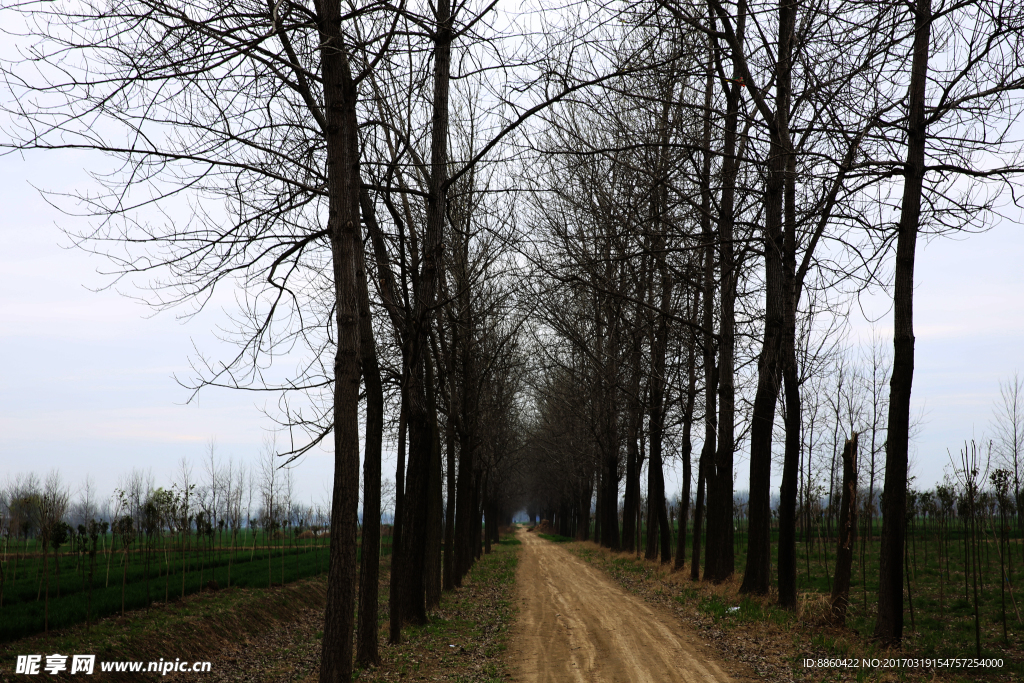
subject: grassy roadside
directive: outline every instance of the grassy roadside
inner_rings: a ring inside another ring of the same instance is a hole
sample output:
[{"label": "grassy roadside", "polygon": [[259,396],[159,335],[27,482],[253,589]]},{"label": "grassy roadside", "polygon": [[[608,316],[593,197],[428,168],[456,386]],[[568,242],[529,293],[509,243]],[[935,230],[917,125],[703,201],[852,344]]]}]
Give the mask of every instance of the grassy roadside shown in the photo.
[{"label": "grassy roadside", "polygon": [[[324,603],[327,582],[323,576],[268,589],[237,588],[199,593],[174,602],[156,604],[149,610],[143,609],[101,620],[88,629],[83,625],[17,640],[0,646],[0,681],[30,680],[14,673],[17,654],[96,654],[96,662],[95,680],[141,680],[160,678],[154,675],[104,674],[99,673],[99,661],[149,661],[179,658],[192,661],[213,660],[224,648],[237,643],[242,644],[268,630],[290,623]],[[59,679],[63,677],[43,674],[49,679]],[[67,680],[81,678],[65,674]]]},{"label": "grassy roadside", "polygon": [[[496,683],[511,680],[511,670],[503,655],[507,648],[516,613],[515,600],[515,579],[520,541],[510,536],[492,547],[492,552],[477,561],[461,588],[443,594],[440,607],[431,616],[430,624],[420,627],[409,627],[403,633],[403,642],[397,646],[381,645],[382,667],[361,671],[357,680],[374,682],[420,680],[444,680],[459,683]],[[386,615],[387,586],[382,586],[382,623]],[[382,624],[382,643],[386,643],[386,626]]]},{"label": "grassy roadside", "polygon": [[[864,634],[825,625],[826,597],[814,592],[799,595],[800,606],[796,613],[776,607],[773,596],[763,599],[739,596],[740,577],[718,586],[689,581],[689,571],[672,573],[658,564],[629,555],[611,552],[592,543],[564,544],[574,554],[607,573],[628,591],[672,611],[726,658],[745,662],[766,680],[817,683],[837,681],[906,681],[913,683],[928,681],[1024,681],[1024,662],[1004,657],[1003,668],[943,670],[920,668],[804,668],[804,659],[871,659],[928,657],[915,651],[912,637],[902,651],[882,651]],[[973,657],[973,647],[964,642],[963,651],[953,656]]]}]

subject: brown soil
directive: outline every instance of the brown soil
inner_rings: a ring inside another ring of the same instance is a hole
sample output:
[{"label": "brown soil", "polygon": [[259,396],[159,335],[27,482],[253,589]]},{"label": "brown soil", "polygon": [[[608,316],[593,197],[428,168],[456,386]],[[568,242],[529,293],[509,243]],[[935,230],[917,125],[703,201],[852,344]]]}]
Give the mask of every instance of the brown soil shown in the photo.
[{"label": "brown soil", "polygon": [[626,593],[603,573],[580,560],[561,547],[531,534],[519,533],[518,537],[523,543],[517,578],[517,588],[521,611],[515,641],[509,655],[520,671],[517,680],[527,682],[610,681],[664,683],[674,682],[703,683],[749,680],[746,670],[721,662],[691,634],[687,632],[673,615]]},{"label": "brown soil", "polygon": [[536,526],[528,530],[533,531],[537,533],[550,534],[554,534],[555,531],[548,519],[544,519]]}]

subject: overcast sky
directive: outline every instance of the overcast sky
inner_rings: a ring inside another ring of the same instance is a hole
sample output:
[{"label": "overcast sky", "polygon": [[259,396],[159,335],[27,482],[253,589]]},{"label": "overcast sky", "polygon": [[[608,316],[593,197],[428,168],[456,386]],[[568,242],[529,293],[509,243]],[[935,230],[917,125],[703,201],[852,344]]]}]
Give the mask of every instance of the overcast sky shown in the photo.
[{"label": "overcast sky", "polygon": [[[212,332],[223,314],[215,308],[183,324],[171,313],[158,314],[114,291],[90,292],[110,281],[95,272],[109,264],[70,246],[60,227],[82,229],[81,219],[64,216],[44,201],[32,185],[58,191],[84,186],[85,154],[37,153],[25,158],[0,157],[0,321],[0,478],[31,471],[41,476],[55,468],[75,488],[90,474],[106,495],[131,468],[151,470],[158,484],[168,485],[182,456],[198,463],[214,439],[219,457],[252,461],[259,455],[269,424],[260,412],[259,396],[213,389],[186,406],[189,395],[171,376],[186,374],[193,347],[215,354],[219,348]],[[925,421],[915,447],[915,470],[919,484],[929,486],[941,478],[950,456],[969,439],[989,435],[993,403],[998,399],[998,383],[1022,368],[1021,351],[1024,347],[1024,234],[1018,224],[1005,220],[987,233],[958,240],[942,239],[918,246],[915,308],[917,351],[913,398],[916,408],[924,407]],[[332,474],[331,456],[320,450],[306,457],[295,469],[299,500],[325,500]],[[861,319],[852,326],[852,335],[867,341],[871,327]],[[746,488],[746,459],[739,463],[737,488]],[[875,325],[890,336],[891,312]],[[866,302],[876,312],[887,309],[884,300]],[[678,476],[669,475],[670,490],[678,490]],[[394,477],[393,461],[385,466],[385,476]]]}]

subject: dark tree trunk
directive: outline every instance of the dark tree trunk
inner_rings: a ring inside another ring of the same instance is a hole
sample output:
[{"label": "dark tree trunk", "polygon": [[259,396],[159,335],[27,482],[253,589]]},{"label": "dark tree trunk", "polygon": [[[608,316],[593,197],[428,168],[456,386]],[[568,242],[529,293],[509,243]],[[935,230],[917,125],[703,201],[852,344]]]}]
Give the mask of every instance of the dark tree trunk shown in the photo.
[{"label": "dark tree trunk", "polygon": [[419,624],[426,623],[425,571],[428,559],[427,548],[429,530],[435,523],[431,515],[431,499],[439,455],[435,450],[435,435],[436,414],[431,414],[424,374],[429,334],[437,301],[438,277],[443,255],[443,230],[445,222],[448,162],[449,79],[452,17],[449,0],[441,0],[436,7],[436,29],[433,36],[434,50],[433,95],[431,129],[431,156],[423,253],[408,359],[405,365],[403,390],[408,410],[409,444],[409,473],[403,521],[403,550],[398,571],[402,573],[402,615],[404,621]]},{"label": "dark tree trunk", "polygon": [[[705,433],[700,466],[707,498],[706,513],[698,507],[698,513],[707,519],[704,579],[718,580],[723,542],[724,525],[721,517],[724,501],[720,499],[727,491],[731,502],[732,473],[718,472],[716,460],[717,434],[717,386],[716,343],[714,338],[715,242],[710,216],[706,214],[701,217],[704,248],[703,293],[704,302],[702,319],[703,335],[703,357],[705,373]],[[698,543],[699,530],[695,527],[695,543]],[[699,557],[695,553],[694,563],[699,565]],[[710,200],[710,186],[705,194]],[[701,181],[710,183],[710,178],[705,178]]]},{"label": "dark tree trunk", "polygon": [[445,434],[446,438],[446,485],[447,483],[444,532],[445,530],[443,581],[443,588],[447,591],[453,590],[455,586],[453,575],[454,563],[456,483],[455,474],[455,436],[454,423],[451,415],[452,409],[446,422]]},{"label": "dark tree trunk", "polygon": [[439,605],[441,593],[442,527],[443,514],[442,503],[442,482],[440,432],[438,424],[435,395],[437,390],[434,376],[432,358],[426,357],[428,404],[431,420],[432,446],[430,454],[428,481],[424,566],[425,604],[426,609],[432,609]]},{"label": "dark tree trunk", "polygon": [[670,319],[672,315],[672,301],[675,283],[666,259],[667,226],[664,219],[668,209],[669,170],[672,164],[669,156],[673,122],[673,103],[677,100],[675,96],[676,82],[671,79],[664,88],[661,121],[661,147],[655,172],[651,203],[651,250],[660,291],[650,348],[651,358],[651,371],[649,381],[650,403],[649,430],[650,434],[649,495],[655,510],[660,539],[661,563],[669,563],[672,559],[671,547],[672,531],[666,506],[663,464],[663,446],[665,417],[666,369]]},{"label": "dark tree trunk", "polygon": [[[696,391],[696,351],[697,341],[695,330],[691,335],[687,364],[687,389],[683,397],[685,402],[683,406],[683,431],[681,455],[683,468],[683,481],[679,515],[679,534],[674,567],[677,571],[683,568],[687,543],[687,525],[690,514],[692,441],[691,434]],[[696,314],[699,309],[699,289],[694,295],[694,300],[690,318],[696,323]]]},{"label": "dark tree trunk", "polygon": [[778,584],[780,606],[796,609],[796,522],[797,486],[800,452],[801,408],[795,356],[789,343],[793,340],[787,340],[786,345],[784,367],[786,414],[785,426],[786,430],[782,485],[780,490]]},{"label": "dark tree trunk", "polygon": [[406,407],[403,399],[399,419],[396,477],[396,503],[393,527],[389,600],[389,642],[393,644],[401,643],[402,609],[403,605],[402,594],[404,590],[402,583],[402,573],[398,571],[402,550],[404,533],[402,525],[404,519],[406,454]]},{"label": "dark tree trunk", "polygon": [[433,445],[433,433],[430,414],[425,393],[423,370],[423,354],[417,354],[419,358],[415,366],[408,372],[405,391],[408,414],[408,462],[402,521],[402,551],[398,565],[394,569],[400,576],[400,594],[402,623],[425,624],[427,619],[425,590],[426,550],[429,521],[429,502]]},{"label": "dark tree trunk", "polygon": [[490,532],[491,516],[489,507],[490,503],[488,499],[486,488],[483,494],[484,495],[483,510],[483,518],[482,522],[483,530],[483,550],[484,554],[489,554],[491,551],[491,536]]},{"label": "dark tree trunk", "polygon": [[908,144],[901,217],[898,230],[894,289],[894,352],[890,385],[890,397],[886,446],[886,467],[883,491],[883,517],[879,573],[878,616],[873,636],[887,646],[901,643],[903,631],[903,548],[905,536],[910,402],[914,367],[913,284],[917,233],[919,228],[923,185],[926,139],[925,105],[931,20],[931,0],[919,0],[916,6],[914,47],[908,101]]},{"label": "dark tree trunk", "polygon": [[589,530],[591,503],[593,486],[592,481],[592,475],[588,474],[584,480],[583,486],[579,503],[576,537],[577,540],[585,541],[589,539]]},{"label": "dark tree trunk", "polygon": [[649,481],[649,499],[655,513],[660,538],[661,562],[666,563],[671,561],[671,529],[667,514],[662,454],[662,446],[664,427],[664,393],[665,353],[667,345],[669,305],[671,297],[672,287],[666,267],[663,271],[662,313],[652,349],[653,363],[651,382]]},{"label": "dark tree trunk", "polygon": [[332,252],[337,345],[334,370],[333,409],[335,466],[332,500],[330,554],[320,677],[321,683],[349,683],[352,674],[357,571],[356,552],[358,515],[359,433],[358,419],[359,361],[359,318],[356,251],[362,245],[359,236],[359,159],[356,114],[356,88],[344,50],[345,40],[340,31],[340,4],[320,1],[317,8],[321,41],[321,63],[326,124],[328,217],[327,224]]},{"label": "dark tree trunk", "polygon": [[[734,357],[735,349],[735,298],[737,275],[734,253],[735,201],[736,178],[739,165],[737,150],[740,100],[742,92],[740,74],[734,64],[732,81],[724,81],[726,108],[723,130],[722,187],[718,211],[719,289],[719,310],[718,365],[716,375],[718,394],[717,448],[715,453],[716,471],[723,473],[717,505],[722,538],[715,564],[715,580],[724,581],[735,572],[733,479],[735,439],[734,433],[735,415]],[[738,50],[742,51],[745,31],[746,3],[742,0],[737,3],[735,33]],[[712,56],[720,73],[725,73],[721,63],[722,51],[715,40],[712,46]],[[706,88],[706,110],[710,112],[710,86],[714,78],[709,78]],[[706,148],[711,149],[711,130],[705,132]],[[710,25],[715,26],[714,12],[711,12]],[[709,77],[714,76],[709,67]]]},{"label": "dark tree trunk", "polygon": [[617,487],[613,470],[614,460],[607,453],[604,458],[604,475],[602,479],[602,504],[601,545],[615,550],[619,550],[617,511]]},{"label": "dark tree trunk", "polygon": [[484,517],[484,552],[488,555],[491,551],[492,540],[497,536],[497,516],[495,510],[495,506],[491,495],[486,495],[486,499]]},{"label": "dark tree trunk", "polygon": [[[615,550],[619,550],[619,540],[617,512],[618,490],[618,431],[616,423],[618,413],[614,409],[614,398],[607,394],[603,401],[609,404],[604,407],[605,415],[605,441],[602,445],[602,502],[601,545]],[[613,384],[609,382],[610,391],[614,393]]]},{"label": "dark tree trunk", "polygon": [[[682,496],[679,515],[679,537],[675,562],[675,569],[680,569],[684,566],[686,546],[687,524],[689,518],[692,474],[691,470],[692,440],[691,436],[696,393],[698,332],[697,334],[698,316],[701,310],[701,289],[697,288],[694,292],[690,310],[691,330],[687,361],[687,388],[683,398],[683,439],[682,443],[683,481]],[[704,157],[702,169],[703,175],[707,179],[706,194],[702,179],[702,215],[710,220],[711,126],[711,101],[713,81],[712,67],[709,62],[705,94],[704,137]],[[694,551],[694,558],[699,560],[699,549],[695,544]]]},{"label": "dark tree trunk", "polygon": [[698,478],[694,514],[694,522],[691,561],[691,580],[696,581],[700,579],[700,567],[704,513],[705,483],[705,473],[710,457],[708,452],[709,444],[705,442],[698,464]]},{"label": "dark tree trunk", "polygon": [[381,460],[384,408],[383,390],[372,327],[365,261],[363,249],[356,249],[359,296],[360,336],[360,364],[366,396],[366,434],[365,438],[363,528],[361,545],[358,624],[356,662],[363,666],[380,665],[378,633],[378,606],[379,584],[381,492]]},{"label": "dark tree trunk", "polygon": [[657,558],[657,545],[658,533],[660,522],[660,517],[657,512],[655,485],[652,480],[651,465],[649,462],[648,475],[648,489],[646,519],[647,523],[645,547],[644,555],[646,560],[653,560]]},{"label": "dark tree trunk", "polygon": [[[460,436],[460,451],[455,513],[455,550],[453,580],[454,585],[459,587],[473,563],[474,552],[473,539],[473,525],[475,504],[475,480],[474,471],[476,467],[470,434],[463,432]],[[464,414],[464,419],[470,419]]]},{"label": "dark tree trunk", "polygon": [[630,390],[629,416],[627,426],[626,446],[627,452],[626,477],[624,501],[622,540],[622,550],[633,553],[641,539],[635,537],[637,512],[640,493],[640,473],[642,462],[639,457],[638,441],[642,420],[642,412],[639,395],[640,387],[640,343],[637,339],[632,355],[631,368],[633,379]]},{"label": "dark tree trunk", "polygon": [[661,294],[659,322],[652,347],[651,405],[650,412],[650,454],[649,471],[653,473],[651,483],[651,498],[654,502],[659,521],[661,554],[661,563],[667,563],[672,560],[671,549],[671,528],[667,514],[662,452],[663,446],[665,414],[664,399],[665,388],[666,356],[668,342],[670,307],[674,284],[663,257],[664,238],[659,238],[655,243],[655,251],[658,255],[662,289]]},{"label": "dark tree trunk", "polygon": [[652,499],[654,501],[656,517],[659,531],[661,563],[667,563],[671,561],[671,528],[668,517],[665,495],[664,478],[661,460],[660,445],[658,449],[659,453],[655,456],[654,451],[654,444],[652,440],[652,448],[651,461],[649,466],[654,468],[656,474]]},{"label": "dark tree trunk", "polygon": [[485,477],[482,473],[477,472],[474,477],[473,517],[472,528],[472,542],[473,560],[479,559],[482,554],[482,532],[483,514]]},{"label": "dark tree trunk", "polygon": [[780,492],[779,523],[780,527],[778,572],[779,602],[781,606],[796,609],[796,513],[802,421],[796,354],[796,310],[799,298],[796,287],[795,157],[791,147],[789,131],[792,43],[796,11],[795,0],[787,0],[779,4],[779,56],[777,72],[776,119],[777,134],[784,157],[784,231],[782,261],[784,301],[784,318],[782,364],[785,384],[786,430],[782,486]]},{"label": "dark tree trunk", "polygon": [[768,169],[764,198],[765,208],[765,223],[762,243],[764,248],[766,291],[764,337],[758,360],[758,380],[752,414],[750,445],[750,483],[747,561],[740,592],[766,595],[769,589],[771,552],[770,536],[771,530],[770,487],[772,438],[780,380],[785,288],[782,264],[783,240],[782,223],[785,165],[785,153],[778,135],[773,133],[769,150]]},{"label": "dark tree trunk", "polygon": [[831,619],[833,624],[840,626],[845,625],[849,596],[853,557],[856,537],[857,497],[857,453],[858,437],[855,432],[846,443],[842,454],[843,468],[843,478],[840,513],[837,555],[831,599]]},{"label": "dark tree trunk", "polygon": [[[455,529],[453,571],[453,585],[459,587],[474,561],[473,531],[475,472],[478,466],[476,459],[476,397],[477,393],[473,362],[474,344],[474,332],[467,272],[461,272],[458,279],[459,318],[453,328],[453,348],[458,356],[459,377],[461,384],[458,403],[459,426],[459,455],[455,502]],[[469,260],[468,239],[462,242],[461,264],[465,267]]]}]

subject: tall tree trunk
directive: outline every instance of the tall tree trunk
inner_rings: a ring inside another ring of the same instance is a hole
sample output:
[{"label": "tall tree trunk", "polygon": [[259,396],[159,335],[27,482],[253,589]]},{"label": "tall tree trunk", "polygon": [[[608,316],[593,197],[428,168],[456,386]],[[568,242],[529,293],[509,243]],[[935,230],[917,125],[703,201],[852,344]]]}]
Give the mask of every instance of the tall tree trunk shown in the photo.
[{"label": "tall tree trunk", "polygon": [[[474,451],[472,445],[471,436],[465,429],[460,435],[460,455],[458,465],[458,479],[456,483],[455,520],[455,550],[453,580],[455,586],[461,586],[463,580],[473,563],[473,524],[475,504],[474,499],[475,478],[474,473],[476,467]],[[469,422],[469,416],[463,413],[465,422]]]},{"label": "tall tree trunk", "polygon": [[601,530],[604,490],[602,484],[602,479],[604,467],[599,455],[599,459],[595,468],[595,483],[596,487],[595,506],[595,517],[594,536],[595,542],[599,542],[602,537]]},{"label": "tall tree trunk", "polygon": [[404,588],[402,584],[403,574],[397,570],[401,563],[402,541],[404,535],[402,524],[404,518],[405,494],[406,446],[406,407],[403,399],[399,417],[396,477],[396,501],[393,525],[390,581],[389,594],[389,643],[398,645],[401,641],[402,611],[403,604],[402,595]]},{"label": "tall tree trunk", "polygon": [[414,366],[406,371],[407,377],[404,393],[408,412],[408,462],[402,521],[402,551],[395,571],[400,575],[400,594],[402,623],[423,624],[427,621],[425,587],[426,553],[429,518],[429,502],[433,448],[433,431],[424,378],[425,349],[420,349]]},{"label": "tall tree trunk", "polygon": [[770,582],[771,530],[770,489],[772,440],[776,406],[779,392],[786,289],[782,261],[784,243],[782,226],[786,165],[786,150],[778,130],[778,121],[770,123],[771,138],[764,196],[765,222],[762,241],[765,261],[765,321],[762,348],[758,358],[758,380],[752,414],[750,445],[750,487],[747,561],[741,593],[767,594]]},{"label": "tall tree trunk", "polygon": [[[717,423],[718,440],[715,457],[717,470],[724,473],[723,490],[719,498],[719,514],[722,519],[722,541],[715,580],[724,581],[735,572],[733,477],[735,441],[735,303],[738,274],[734,254],[735,206],[735,190],[740,156],[737,152],[740,100],[743,90],[739,81],[739,73],[734,65],[732,81],[725,84],[726,109],[723,130],[722,186],[718,212],[719,288],[719,310],[718,365],[717,372],[719,417]],[[735,33],[739,51],[743,49],[746,13],[746,1],[740,0],[737,5]],[[720,63],[722,51],[715,41],[712,46],[712,57]],[[706,110],[710,113],[710,98],[706,95]],[[710,130],[705,136],[710,151]],[[711,12],[711,25],[714,26],[714,12]]]},{"label": "tall tree trunk", "polygon": [[449,83],[452,29],[450,0],[442,0],[436,5],[433,55],[434,59],[431,134],[431,154],[423,254],[418,282],[409,357],[404,370],[409,432],[409,473],[403,524],[403,552],[398,570],[403,573],[401,584],[404,590],[402,614],[406,621],[418,624],[426,623],[425,573],[427,558],[428,529],[433,522],[430,513],[431,486],[434,481],[436,415],[431,415],[424,375],[428,339],[436,305],[438,284],[443,255],[443,232],[446,213],[446,195],[448,187],[448,155]]},{"label": "tall tree trunk", "polygon": [[435,375],[431,358],[428,353],[425,357],[427,376],[428,407],[430,411],[431,420],[432,442],[431,457],[429,465],[425,551],[424,561],[425,605],[427,609],[433,609],[440,603],[441,589],[442,502],[442,480],[440,432],[437,419]]},{"label": "tall tree trunk", "polygon": [[691,433],[696,392],[696,349],[697,345],[696,320],[697,313],[700,309],[699,290],[695,291],[690,317],[694,324],[692,329],[687,357],[687,388],[683,398],[683,431],[681,453],[683,468],[683,484],[679,515],[679,534],[674,568],[678,570],[684,567],[687,539],[687,523],[690,515],[692,442]]},{"label": "tall tree trunk", "polygon": [[602,545],[615,550],[619,549],[619,540],[617,512],[618,484],[617,429],[611,424],[608,428],[609,435],[604,449],[603,458],[604,473],[602,477],[603,495],[601,533]]},{"label": "tall tree trunk", "polygon": [[853,556],[856,535],[857,451],[858,436],[855,432],[846,443],[842,454],[843,468],[843,476],[836,564],[831,599],[831,620],[834,625],[844,626],[849,602],[849,594]]},{"label": "tall tree trunk", "polygon": [[661,446],[660,441],[657,446],[657,455],[655,451],[655,442],[652,438],[650,462],[649,467],[654,469],[655,475],[651,497],[653,502],[655,515],[659,532],[661,563],[667,563],[671,561],[671,529],[668,518],[665,495],[664,477],[662,465]]},{"label": "tall tree trunk", "polygon": [[931,0],[917,0],[915,16],[915,33],[911,77],[908,96],[908,144],[901,217],[898,230],[894,294],[894,352],[891,377],[885,476],[883,488],[883,517],[879,573],[878,617],[873,635],[884,644],[893,645],[901,642],[903,631],[903,602],[902,575],[904,571],[902,553],[905,535],[905,523],[910,406],[914,366],[913,289],[916,242],[920,221],[926,141],[925,106],[931,20]]},{"label": "tall tree trunk", "polygon": [[658,551],[658,533],[660,525],[660,516],[657,512],[657,500],[656,485],[654,479],[654,474],[652,470],[653,460],[650,460],[648,467],[648,489],[646,519],[647,524],[645,545],[644,553],[645,559],[654,561],[657,557]]},{"label": "tall tree trunk", "polygon": [[638,440],[643,417],[640,398],[641,349],[639,339],[637,339],[631,354],[631,369],[632,379],[630,389],[626,442],[627,456],[623,517],[622,546],[623,550],[632,553],[641,540],[635,537],[637,512],[640,493],[640,472],[642,465],[639,455]]},{"label": "tall tree trunk", "polygon": [[[602,360],[602,365],[599,369],[599,391],[594,398],[598,405],[602,438],[599,444],[599,455],[601,463],[601,545],[616,550],[620,548],[617,512],[618,504],[618,459],[619,443],[617,398],[618,390],[617,384],[618,368],[616,358],[619,351],[618,323],[615,319],[616,314],[611,303],[603,304],[607,339],[597,339],[598,358]],[[609,260],[608,268],[613,267]]]},{"label": "tall tree trunk", "polygon": [[[649,470],[652,474],[649,495],[656,511],[660,533],[661,563],[671,562],[671,529],[667,514],[662,453],[665,415],[664,398],[666,355],[668,336],[668,321],[673,285],[667,266],[663,262],[661,269],[662,287],[659,322],[652,348],[651,404],[650,413],[650,453]],[[654,248],[659,251],[657,242]]]},{"label": "tall tree trunk", "polygon": [[364,454],[364,486],[363,525],[360,566],[359,601],[356,660],[362,667],[380,665],[378,630],[378,614],[381,502],[381,458],[383,434],[384,408],[383,390],[372,327],[364,249],[356,249],[359,293],[360,339],[360,362],[366,397],[366,430]]},{"label": "tall tree trunk", "polygon": [[[484,519],[484,554],[490,554],[491,550],[491,543],[494,533],[495,518],[494,509],[494,505],[490,494],[485,488]],[[560,512],[559,517],[564,517]]]},{"label": "tall tree trunk", "polygon": [[589,536],[589,531],[590,515],[593,486],[593,477],[591,473],[587,473],[584,480],[579,501],[578,518],[576,535],[576,539],[582,541],[588,540]]},{"label": "tall tree trunk", "polygon": [[335,466],[332,501],[330,555],[320,675],[321,683],[348,683],[351,679],[353,655],[358,511],[359,437],[358,415],[359,367],[359,317],[356,249],[360,247],[359,230],[359,154],[356,118],[356,88],[345,51],[345,39],[340,30],[341,4],[320,0],[317,9],[321,42],[321,60],[326,127],[328,206],[328,229],[332,251],[337,345],[334,369],[333,409]]},{"label": "tall tree trunk", "polygon": [[475,353],[473,321],[468,277],[469,245],[468,240],[462,240],[460,257],[457,261],[461,268],[456,277],[458,287],[459,315],[453,326],[453,348],[458,360],[460,386],[458,406],[459,447],[458,476],[456,483],[454,556],[453,561],[453,585],[459,587],[474,561],[473,531],[474,499],[474,473],[478,465],[476,461],[477,425],[476,399],[478,392],[473,363]]},{"label": "tall tree trunk", "polygon": [[484,521],[483,517],[486,504],[487,472],[482,471],[477,473],[476,477],[474,507],[474,527],[473,540],[474,556],[476,560],[481,558],[483,551],[483,525]]},{"label": "tall tree trunk", "polygon": [[450,406],[449,416],[446,422],[445,434],[446,458],[446,483],[447,487],[446,496],[444,533],[445,531],[444,552],[443,589],[449,591],[454,589],[455,506],[456,489],[455,466],[455,431],[452,416],[454,408]]},{"label": "tall tree trunk", "polygon": [[710,457],[709,450],[713,451],[714,446],[705,441],[698,463],[698,477],[694,513],[694,521],[691,563],[691,580],[696,581],[700,579],[700,562],[702,546],[702,540],[704,513],[704,506],[706,479],[705,475]]},{"label": "tall tree trunk", "polygon": [[[704,301],[702,321],[703,333],[703,357],[705,372],[705,433],[700,465],[705,484],[707,503],[705,516],[707,524],[704,579],[718,580],[724,530],[721,516],[722,496],[727,488],[731,492],[731,473],[718,472],[716,460],[717,434],[717,388],[716,345],[714,337],[715,241],[709,212],[703,214],[701,218],[704,247],[703,297]],[[707,187],[701,192],[710,200],[710,176],[701,180]],[[695,527],[695,544],[699,531]],[[695,565],[698,559],[695,555]]]},{"label": "tall tree trunk", "polygon": [[782,258],[783,300],[782,366],[785,385],[784,395],[786,408],[784,459],[782,483],[780,490],[778,584],[780,606],[796,609],[796,518],[802,421],[796,353],[796,311],[799,299],[796,289],[795,157],[791,144],[789,131],[793,38],[796,14],[796,0],[784,0],[779,7],[779,53],[776,80],[776,132],[784,157],[784,228]]},{"label": "tall tree trunk", "polygon": [[[647,311],[654,311],[650,344],[651,366],[648,388],[650,398],[649,413],[650,458],[649,467],[649,504],[654,512],[649,531],[648,554],[651,559],[657,555],[660,540],[661,563],[671,562],[671,545],[672,531],[666,506],[663,461],[667,353],[672,302],[675,281],[666,261],[666,231],[665,216],[669,209],[668,202],[669,173],[672,165],[670,144],[675,123],[673,119],[675,112],[677,74],[672,70],[666,76],[661,95],[663,101],[659,125],[660,148],[652,178],[653,182],[650,204],[650,234],[648,251],[653,262],[652,278],[646,275],[647,268],[643,268],[641,282],[645,284],[650,302]],[[657,528],[658,538],[653,537]]]}]

